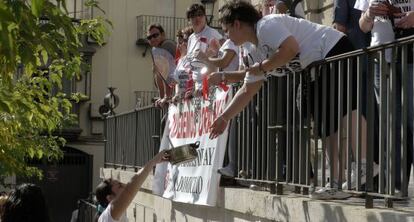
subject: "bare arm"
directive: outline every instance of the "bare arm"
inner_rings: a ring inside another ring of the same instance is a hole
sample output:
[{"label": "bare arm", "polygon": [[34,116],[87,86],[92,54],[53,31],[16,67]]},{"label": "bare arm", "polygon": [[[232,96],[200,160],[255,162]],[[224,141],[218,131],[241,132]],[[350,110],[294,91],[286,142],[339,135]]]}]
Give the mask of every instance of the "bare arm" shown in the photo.
[{"label": "bare arm", "polygon": [[217,85],[222,82],[231,83],[235,83],[239,82],[244,79],[245,75],[245,71],[243,70],[241,71],[229,71],[215,72],[211,73],[208,77],[208,81],[209,85]]},{"label": "bare arm", "polygon": [[277,52],[270,56],[269,59],[263,61],[261,65],[261,67],[257,64],[247,69],[247,71],[255,75],[263,75],[263,71],[269,71],[277,68],[284,65],[293,59],[299,52],[299,46],[296,40],[293,36],[290,36],[283,41],[279,48]]},{"label": "bare arm", "polygon": [[366,33],[372,30],[374,24],[374,20],[375,16],[386,16],[388,13],[388,9],[386,5],[382,3],[377,3],[379,4],[374,4],[370,5],[368,9],[365,12],[361,13],[361,16],[359,20],[359,25],[362,31]]},{"label": "bare arm", "polygon": [[213,123],[211,127],[211,131],[210,138],[213,139],[219,136],[225,129],[229,120],[235,116],[242,111],[244,107],[248,104],[255,94],[258,92],[262,85],[263,81],[257,81],[259,82],[248,83],[244,83],[244,85],[239,89],[227,108],[225,110]]},{"label": "bare arm", "polygon": [[231,62],[235,56],[237,56],[236,52],[232,50],[225,50],[223,56],[219,58],[209,57],[207,62],[219,68],[224,68],[228,67]]},{"label": "bare arm", "polygon": [[112,219],[119,220],[130,204],[149,174],[152,170],[155,165],[163,160],[167,160],[168,156],[165,152],[160,152],[132,177],[130,181],[126,185],[123,191],[110,203],[112,204],[111,213]]}]

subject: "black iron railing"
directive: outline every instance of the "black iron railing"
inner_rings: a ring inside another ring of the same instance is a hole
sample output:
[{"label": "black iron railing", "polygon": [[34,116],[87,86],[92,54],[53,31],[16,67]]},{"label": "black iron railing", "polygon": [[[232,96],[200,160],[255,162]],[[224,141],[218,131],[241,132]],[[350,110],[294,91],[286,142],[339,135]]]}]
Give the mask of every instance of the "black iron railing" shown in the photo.
[{"label": "black iron railing", "polygon": [[126,167],[135,168],[142,166],[154,156],[159,150],[159,141],[161,137],[163,128],[162,127],[161,121],[164,111],[150,106],[148,107],[140,108],[134,111],[110,117],[105,120],[105,133],[107,141],[105,147],[105,166],[120,167]]},{"label": "black iron railing", "polygon": [[159,95],[158,91],[134,91],[136,100],[136,104],[135,107],[136,109],[144,107],[151,106],[156,98],[157,97],[159,97]]},{"label": "black iron railing", "polygon": [[96,205],[89,200],[85,199],[80,199],[78,202],[78,211],[77,222],[95,222],[95,216],[97,212],[96,207]]},{"label": "black iron railing", "polygon": [[[391,207],[393,199],[407,198],[407,188],[410,169],[408,164],[412,159],[411,147],[412,133],[408,127],[413,118],[408,113],[408,100],[414,100],[408,89],[413,86],[412,69],[412,57],[407,56],[414,42],[414,38],[406,38],[395,42],[352,52],[324,60],[313,64],[302,72],[290,74],[284,77],[269,77],[253,100],[234,120],[234,127],[229,127],[236,132],[230,134],[229,139],[237,154],[236,179],[269,186],[272,193],[281,194],[285,185],[293,186],[296,193],[309,194],[314,187],[319,188],[329,183],[332,187],[334,180],[339,185],[338,190],[346,181],[345,191],[358,194],[365,194],[366,207],[373,207],[373,197],[378,196],[384,197],[386,205]],[[107,144],[105,152],[105,165],[134,166],[142,166],[159,148],[152,142],[152,136],[159,135],[162,112],[152,107],[110,118],[106,120]],[[377,101],[374,91],[375,67],[379,67],[380,76]],[[356,187],[352,187],[351,179],[353,167],[355,174]],[[390,51],[392,60],[386,60],[386,55]],[[374,177],[374,167],[378,169],[378,176]],[[397,124],[400,117],[402,124]],[[138,143],[147,144],[141,147]],[[362,173],[367,174],[364,180]]]}]

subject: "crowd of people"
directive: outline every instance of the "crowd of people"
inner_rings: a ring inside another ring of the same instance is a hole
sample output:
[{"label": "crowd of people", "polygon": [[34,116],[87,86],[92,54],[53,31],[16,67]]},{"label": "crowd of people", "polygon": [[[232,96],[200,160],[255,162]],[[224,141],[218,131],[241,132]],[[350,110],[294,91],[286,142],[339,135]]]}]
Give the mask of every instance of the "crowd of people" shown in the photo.
[{"label": "crowd of people", "polygon": [[[210,138],[213,139],[220,135],[235,116],[241,112],[259,90],[268,75],[283,76],[292,71],[299,72],[314,62],[329,57],[369,46],[373,46],[411,35],[414,23],[414,13],[410,11],[412,3],[408,1],[391,3],[387,1],[369,0],[336,0],[332,27],[309,22],[304,18],[303,1],[273,0],[264,0],[262,3],[254,6],[246,1],[229,1],[220,10],[219,20],[224,36],[214,29],[208,26],[204,6],[197,4],[190,5],[186,14],[190,26],[184,30],[180,30],[177,36],[177,68],[171,74],[175,87],[173,102],[177,103],[199,95],[202,80],[207,78],[209,85],[244,83],[222,114],[217,117],[212,124]],[[351,196],[336,188],[348,189],[348,183],[338,184],[339,173],[345,178],[345,171],[339,172],[339,168],[346,169],[345,161],[340,161],[345,165],[331,164],[334,173],[331,183],[313,193],[311,197],[319,199],[345,198]],[[327,141],[331,145],[328,151],[333,158],[332,163],[338,163],[339,151],[337,139],[338,124],[336,120],[333,129],[327,129]],[[229,165],[218,171],[224,176],[235,177],[234,145],[229,144]],[[363,133],[361,138],[362,156],[362,175],[361,182],[365,184],[366,146],[366,135]],[[408,121],[408,138],[412,138],[413,100],[409,99]],[[345,108],[343,118],[351,114],[354,126],[357,118],[355,100],[350,114]],[[366,132],[365,102],[362,102],[361,131]],[[376,62],[375,89],[379,105],[379,68]],[[412,162],[413,140],[408,139],[408,170]],[[412,75],[409,74],[408,85],[409,98],[413,96]],[[408,70],[412,74],[412,48],[409,48],[408,59]],[[210,70],[203,74],[193,62],[200,62]],[[351,190],[356,186],[355,169],[352,169]],[[352,150],[355,157],[356,138],[352,135]],[[398,75],[397,92],[401,87],[401,69]],[[380,167],[374,162],[373,175],[377,175]],[[335,87],[328,86],[328,92],[337,94]],[[327,110],[327,116],[332,111],[337,119],[337,110]],[[399,139],[397,139],[397,156],[400,156]],[[323,105],[320,98],[318,105],[329,107],[329,101]],[[401,104],[397,103],[397,109],[401,114]],[[399,113],[397,127],[402,123]],[[352,88],[352,96],[356,92],[356,88]],[[234,127],[230,123],[230,135]],[[401,166],[396,166],[397,175]],[[400,181],[397,181],[397,188],[400,188]],[[162,101],[171,101],[167,97]],[[366,96],[366,89],[361,92]],[[320,115],[312,112],[311,116]],[[375,156],[379,156],[377,148]],[[362,81],[366,81],[365,74]],[[333,107],[337,107],[337,100]],[[397,98],[402,96],[398,93]],[[328,128],[332,125],[327,123]],[[179,34],[186,32],[186,35]],[[193,33],[187,31],[191,29]]]}]

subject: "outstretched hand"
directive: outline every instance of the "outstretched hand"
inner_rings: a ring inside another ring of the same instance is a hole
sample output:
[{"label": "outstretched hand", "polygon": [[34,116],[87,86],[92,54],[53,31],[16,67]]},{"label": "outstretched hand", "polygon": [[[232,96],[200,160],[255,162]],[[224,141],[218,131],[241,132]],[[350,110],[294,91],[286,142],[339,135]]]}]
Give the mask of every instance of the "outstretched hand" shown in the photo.
[{"label": "outstretched hand", "polygon": [[162,151],[155,155],[153,159],[151,160],[155,162],[153,163],[158,163],[166,161],[169,161],[170,157],[170,155],[168,151],[164,150],[162,150]]},{"label": "outstretched hand", "polygon": [[209,138],[211,139],[215,139],[216,138],[223,133],[227,126],[227,122],[228,123],[222,116],[219,116],[213,123],[210,128],[211,131],[210,134]]}]

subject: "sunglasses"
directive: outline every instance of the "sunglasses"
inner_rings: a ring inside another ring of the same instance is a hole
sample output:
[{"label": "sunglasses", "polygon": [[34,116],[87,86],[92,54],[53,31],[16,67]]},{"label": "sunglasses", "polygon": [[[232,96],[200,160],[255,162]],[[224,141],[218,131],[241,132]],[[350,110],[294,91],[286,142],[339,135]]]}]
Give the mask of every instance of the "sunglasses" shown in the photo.
[{"label": "sunglasses", "polygon": [[147,36],[147,40],[151,40],[152,38],[156,38],[161,34],[159,33],[154,33],[154,34]]}]

